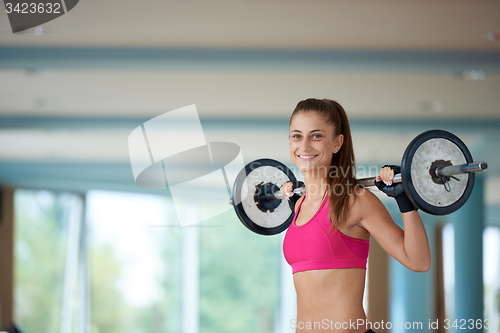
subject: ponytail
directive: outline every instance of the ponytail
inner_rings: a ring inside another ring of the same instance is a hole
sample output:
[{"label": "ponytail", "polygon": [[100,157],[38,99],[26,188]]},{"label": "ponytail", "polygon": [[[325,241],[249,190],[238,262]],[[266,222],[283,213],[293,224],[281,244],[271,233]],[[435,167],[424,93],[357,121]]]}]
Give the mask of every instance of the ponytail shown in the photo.
[{"label": "ponytail", "polygon": [[329,184],[330,218],[332,219],[334,226],[338,228],[344,224],[350,210],[350,198],[351,194],[356,193],[356,188],[359,184],[355,176],[356,169],[354,152],[350,127],[346,113],[342,106],[337,102],[329,100],[323,100],[333,105],[339,116],[340,126],[334,125],[336,129],[336,135],[343,134],[344,138],[343,144],[340,150],[332,156],[331,171],[328,178]]}]

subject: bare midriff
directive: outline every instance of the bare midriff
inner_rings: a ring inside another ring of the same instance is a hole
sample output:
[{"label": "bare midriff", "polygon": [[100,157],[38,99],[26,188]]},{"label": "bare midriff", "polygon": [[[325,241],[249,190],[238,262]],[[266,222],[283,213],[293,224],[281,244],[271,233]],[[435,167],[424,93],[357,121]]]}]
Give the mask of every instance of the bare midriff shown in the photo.
[{"label": "bare midriff", "polygon": [[294,273],[293,278],[297,296],[297,310],[296,333],[327,332],[359,333],[365,332],[370,328],[366,326],[366,317],[363,307],[363,295],[365,283],[365,269],[353,268],[349,269],[337,269],[311,270]]}]

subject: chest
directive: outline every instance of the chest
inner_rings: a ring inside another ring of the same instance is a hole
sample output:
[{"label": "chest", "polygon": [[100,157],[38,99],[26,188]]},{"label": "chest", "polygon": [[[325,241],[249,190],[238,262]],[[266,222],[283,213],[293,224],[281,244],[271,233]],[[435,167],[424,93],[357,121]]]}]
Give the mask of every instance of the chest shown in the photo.
[{"label": "chest", "polygon": [[[327,229],[331,227],[331,223],[329,204],[324,207],[322,206],[328,203],[324,202],[329,198],[312,201],[304,200],[303,202],[299,202],[299,208],[296,214],[295,225],[299,227],[305,225],[319,214],[320,220],[326,223],[323,227]],[[351,210],[350,214],[348,215],[347,220],[342,226],[338,228],[340,232],[350,237],[366,240],[370,238],[370,235],[367,230],[358,226],[359,218],[355,211]]]},{"label": "chest", "polygon": [[301,226],[306,224],[307,223],[315,216],[319,209],[322,204],[323,200],[319,200],[311,201],[305,200],[300,204],[300,208],[296,213],[296,218],[295,223],[297,226]]}]

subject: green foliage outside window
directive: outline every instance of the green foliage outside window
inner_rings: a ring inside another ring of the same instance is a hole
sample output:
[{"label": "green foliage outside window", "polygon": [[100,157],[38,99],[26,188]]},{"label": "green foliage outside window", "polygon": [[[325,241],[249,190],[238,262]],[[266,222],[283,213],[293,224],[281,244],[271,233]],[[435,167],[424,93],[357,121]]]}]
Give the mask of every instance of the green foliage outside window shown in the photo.
[{"label": "green foliage outside window", "polygon": [[[199,228],[200,290],[200,333],[233,333],[248,332],[273,333],[278,309],[281,250],[281,236],[266,237],[254,234],[241,224],[231,210],[202,224],[215,224],[220,227],[203,227]],[[126,288],[134,288],[140,292],[143,286],[135,284],[123,285],[127,270],[134,269],[134,264],[123,259],[119,249],[111,243],[95,241],[92,234],[99,225],[90,221],[87,226],[88,268],[90,283],[90,333],[117,333],[130,332],[139,333],[182,332],[182,233],[184,229],[177,227],[158,227],[144,226],[150,237],[150,246],[159,259],[161,272],[155,279],[158,286],[158,295],[146,305],[137,306],[127,301],[125,294]],[[69,209],[72,194],[32,190],[16,190],[15,198],[15,321],[25,333],[51,333],[60,331],[64,277],[67,250]],[[172,206],[165,205],[165,209],[171,210]],[[121,228],[129,227],[124,223]]]}]

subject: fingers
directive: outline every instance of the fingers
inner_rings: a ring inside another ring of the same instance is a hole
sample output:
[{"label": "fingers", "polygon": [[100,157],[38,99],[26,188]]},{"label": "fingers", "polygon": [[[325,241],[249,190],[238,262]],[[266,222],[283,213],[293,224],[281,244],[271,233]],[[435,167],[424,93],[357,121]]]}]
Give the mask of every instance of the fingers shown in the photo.
[{"label": "fingers", "polygon": [[294,195],[293,190],[293,186],[291,182],[288,182],[284,184],[283,185],[280,189],[280,190],[287,200]]},{"label": "fingers", "polygon": [[387,186],[391,186],[392,185],[392,181],[394,178],[394,171],[389,167],[385,167],[380,169],[380,176],[376,178],[380,178],[380,180],[384,181],[384,182]]}]

